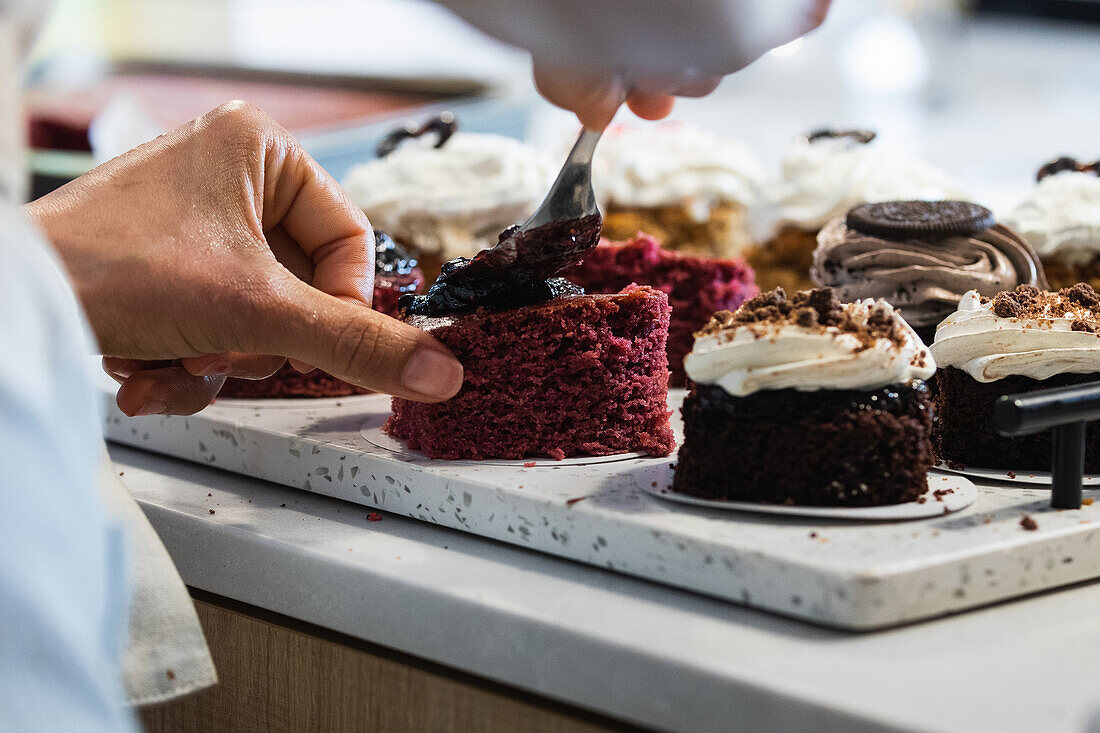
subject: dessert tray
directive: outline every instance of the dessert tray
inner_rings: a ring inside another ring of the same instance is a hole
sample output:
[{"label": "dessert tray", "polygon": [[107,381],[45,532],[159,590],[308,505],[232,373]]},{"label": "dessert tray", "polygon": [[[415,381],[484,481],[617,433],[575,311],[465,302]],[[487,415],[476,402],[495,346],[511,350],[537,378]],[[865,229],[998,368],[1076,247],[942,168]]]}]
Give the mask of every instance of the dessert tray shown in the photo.
[{"label": "dessert tray", "polygon": [[[1100,503],[1073,510],[1051,510],[1049,490],[971,478],[977,497],[969,506],[924,519],[877,521],[777,515],[684,505],[653,496],[643,488],[674,459],[630,456],[564,461],[433,461],[379,432],[389,413],[389,399],[378,395],[316,400],[221,400],[195,416],[125,418],[105,391],[107,436],[115,441],[433,523],[756,608],[830,626],[864,631],[930,618],[1100,576]],[[677,415],[684,390],[673,390],[669,400]],[[958,481],[953,475],[933,472],[930,483]],[[1086,503],[1095,492],[1085,489]]]},{"label": "dessert tray", "polygon": [[918,500],[899,504],[880,506],[849,507],[764,504],[741,501],[724,501],[704,499],[674,491],[670,485],[673,470],[663,463],[651,472],[639,472],[638,484],[642,491],[666,500],[692,506],[743,512],[799,517],[839,519],[854,521],[885,521],[919,519],[940,516],[964,509],[977,499],[977,489],[972,482],[960,476],[947,476],[929,475],[928,489]]},{"label": "dessert tray", "polygon": [[[993,469],[967,466],[960,468],[954,468],[940,462],[936,466],[936,470],[985,480],[1050,487],[1054,478],[1052,472],[1048,471]],[[1084,474],[1082,478],[1082,487],[1100,486],[1100,475],[1090,474]]]}]

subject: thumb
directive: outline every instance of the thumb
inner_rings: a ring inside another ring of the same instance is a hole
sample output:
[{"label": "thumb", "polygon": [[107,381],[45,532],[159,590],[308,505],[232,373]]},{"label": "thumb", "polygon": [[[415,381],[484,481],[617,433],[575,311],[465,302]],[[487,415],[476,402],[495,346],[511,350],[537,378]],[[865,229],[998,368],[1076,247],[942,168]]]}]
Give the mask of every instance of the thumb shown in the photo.
[{"label": "thumb", "polygon": [[364,306],[331,296],[295,279],[289,286],[289,297],[281,300],[274,317],[263,319],[266,323],[277,324],[260,334],[257,346],[262,353],[278,354],[313,365],[339,378],[368,389],[422,402],[439,402],[454,396],[463,384],[463,368],[449,350],[429,334]]}]

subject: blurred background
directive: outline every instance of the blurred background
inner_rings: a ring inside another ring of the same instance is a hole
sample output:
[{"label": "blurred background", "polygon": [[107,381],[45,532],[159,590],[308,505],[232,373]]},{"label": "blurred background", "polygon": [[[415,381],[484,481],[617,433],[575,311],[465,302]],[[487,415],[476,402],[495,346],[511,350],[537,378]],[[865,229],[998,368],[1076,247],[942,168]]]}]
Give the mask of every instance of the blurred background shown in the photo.
[{"label": "blurred background", "polygon": [[[455,110],[464,129],[505,133],[557,151],[577,128],[570,116],[541,101],[532,89],[528,56],[480,34],[432,3],[414,0],[58,0],[36,47],[26,102],[36,196],[107,158],[232,98],[252,99],[293,132],[338,179],[354,164],[372,157],[375,142],[396,125],[444,109]],[[959,177],[982,202],[999,209],[1013,204],[1029,190],[1039,164],[1062,153],[1091,160],[1100,157],[1100,0],[836,0],[826,24],[811,36],[780,48],[724,82],[710,98],[679,101],[674,116],[745,140],[776,170],[780,154],[796,136],[820,126],[858,126],[878,131],[882,144],[922,157]]]}]

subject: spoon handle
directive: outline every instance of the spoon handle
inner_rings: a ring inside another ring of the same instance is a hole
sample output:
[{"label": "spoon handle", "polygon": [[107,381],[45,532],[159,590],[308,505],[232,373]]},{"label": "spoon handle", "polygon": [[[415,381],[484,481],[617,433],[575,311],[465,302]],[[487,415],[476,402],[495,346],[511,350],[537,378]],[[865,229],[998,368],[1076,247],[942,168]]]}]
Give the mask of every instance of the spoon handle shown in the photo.
[{"label": "spoon handle", "polygon": [[554,221],[577,218],[587,215],[598,213],[591,180],[591,165],[596,146],[603,133],[585,128],[578,137],[554,183],[539,208],[520,228],[523,232]]}]

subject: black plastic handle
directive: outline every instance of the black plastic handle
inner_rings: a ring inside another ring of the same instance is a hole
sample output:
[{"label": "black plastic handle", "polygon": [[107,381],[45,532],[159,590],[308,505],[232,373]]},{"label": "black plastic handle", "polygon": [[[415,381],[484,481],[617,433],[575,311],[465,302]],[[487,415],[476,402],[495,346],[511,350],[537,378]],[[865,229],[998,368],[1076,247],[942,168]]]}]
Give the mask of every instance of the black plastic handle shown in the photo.
[{"label": "black plastic handle", "polygon": [[995,405],[994,424],[999,433],[1008,437],[1037,432],[1073,422],[1087,422],[1100,420],[1100,382],[1041,390],[1001,397]]},{"label": "black plastic handle", "polygon": [[1008,437],[1038,432],[1049,429],[1053,430],[1052,473],[1052,508],[1076,509],[1081,507],[1083,470],[1085,454],[1085,424],[1100,419],[1100,382],[1087,384],[1002,396],[995,405],[993,420],[997,432]]}]

